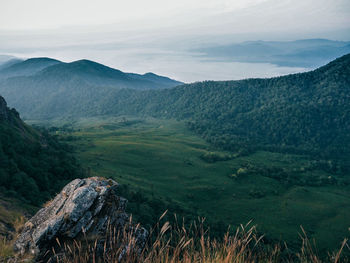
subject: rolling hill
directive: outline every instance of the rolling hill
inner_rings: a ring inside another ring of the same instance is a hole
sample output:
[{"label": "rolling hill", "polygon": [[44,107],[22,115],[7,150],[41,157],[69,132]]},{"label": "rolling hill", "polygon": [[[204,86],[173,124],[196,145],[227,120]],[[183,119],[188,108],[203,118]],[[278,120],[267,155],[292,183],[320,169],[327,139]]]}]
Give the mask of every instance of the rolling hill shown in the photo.
[{"label": "rolling hill", "polygon": [[19,60],[17,63],[11,63],[9,66],[8,63],[12,61],[7,61],[7,65],[0,70],[0,79],[3,79],[11,77],[22,76],[29,76],[34,74],[48,67],[56,64],[61,63],[60,61],[48,58],[34,58],[32,59],[28,59],[24,61]]},{"label": "rolling hill", "polygon": [[12,60],[16,59],[17,61],[17,58],[13,56],[9,55],[4,55],[0,54],[0,65],[4,64],[9,61]]},{"label": "rolling hill", "polygon": [[[0,92],[4,96],[11,106],[15,107],[27,118],[37,118],[61,116],[67,113],[74,115],[78,114],[78,109],[83,109],[83,115],[86,108],[102,108],[105,100],[110,96],[117,93],[122,89],[140,90],[149,89],[161,89],[173,87],[183,83],[151,73],[147,73],[143,75],[131,73],[126,73],[89,60],[81,60],[69,63],[65,63],[55,60],[47,58],[33,58],[13,64],[0,70]],[[94,114],[99,114],[98,111]]]},{"label": "rolling hill", "polygon": [[[73,78],[78,79],[86,84],[96,86],[108,86],[117,88],[148,89],[166,88],[173,87],[183,83],[151,73],[147,73],[143,75],[132,73],[125,73],[119,70],[111,68],[96,62],[84,59],[69,63],[65,63],[51,58],[42,57],[40,58],[32,58],[23,61],[18,59],[9,60],[2,65],[0,69],[0,79],[5,79],[9,78],[31,76],[33,81],[39,81],[43,79],[50,80],[54,82],[63,81]],[[12,81],[16,82],[13,78]]]},{"label": "rolling hill", "polygon": [[119,88],[145,89],[169,88],[183,83],[153,74],[150,77],[150,73],[142,75],[131,73],[125,73],[119,70],[111,68],[89,60],[81,60],[70,63],[60,63],[54,66],[47,68],[34,77],[41,79],[50,79],[53,81],[61,82],[67,78],[75,78],[91,86],[95,86]]},{"label": "rolling hill", "polygon": [[[0,63],[0,72],[3,69],[7,68],[13,65],[23,61],[24,60],[22,60],[18,58],[11,58],[11,59],[1,62]],[[1,55],[0,57],[1,59]]]}]

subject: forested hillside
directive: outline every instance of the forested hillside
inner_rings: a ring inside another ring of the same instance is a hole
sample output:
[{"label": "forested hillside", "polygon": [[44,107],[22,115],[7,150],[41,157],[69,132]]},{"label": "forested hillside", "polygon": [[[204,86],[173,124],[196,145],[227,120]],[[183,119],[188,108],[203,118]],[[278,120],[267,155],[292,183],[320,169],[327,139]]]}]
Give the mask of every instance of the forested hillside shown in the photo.
[{"label": "forested hillside", "polygon": [[33,58],[13,64],[7,67],[0,69],[0,92],[11,106],[16,108],[24,118],[50,118],[60,116],[74,115],[74,116],[86,114],[92,108],[95,115],[100,113],[104,106],[105,102],[110,96],[114,96],[122,89],[138,90],[171,88],[183,83],[151,73],[142,74],[126,73],[89,60],[82,60],[66,63],[48,58]]},{"label": "forested hillside", "polygon": [[[25,78],[21,84],[15,83],[13,78],[2,82],[0,87],[15,105],[19,104],[25,117],[35,119],[108,115],[127,115],[150,116],[164,118],[173,118],[187,121],[190,128],[212,143],[225,149],[243,154],[260,149],[305,153],[337,159],[346,159],[349,154],[350,133],[350,55],[346,55],[314,71],[268,79],[250,79],[238,81],[209,81],[179,86],[171,89],[152,90],[114,89],[89,85],[81,85],[79,79],[65,79],[64,75],[50,73],[56,82],[44,78],[37,80]],[[44,70],[47,74],[61,64],[59,64]]]},{"label": "forested hillside", "polygon": [[43,131],[41,132],[29,126],[22,122],[17,111],[13,109],[8,108],[4,99],[0,95],[0,192],[8,197],[14,197],[34,205],[40,205],[55,194],[68,182],[74,178],[83,176],[83,170],[70,152],[70,148],[66,145],[61,143],[54,137]]},{"label": "forested hillside", "polygon": [[142,114],[157,117],[174,118],[188,121],[190,127],[209,141],[226,149],[243,153],[261,148],[282,151],[291,151],[306,152],[336,158],[347,158],[349,153],[350,135],[350,55],[346,55],[315,71],[267,79],[249,79],[240,81],[204,82],[180,86],[172,89],[156,91],[135,92],[126,96],[127,91],[112,100],[106,106],[105,114]]},{"label": "forested hillside", "polygon": [[29,76],[41,71],[42,70],[50,66],[52,66],[61,63],[60,61],[54,59],[46,58],[34,58],[32,59],[28,59],[24,61],[18,60],[13,60],[9,61],[3,65],[0,69],[0,79],[19,76]]}]

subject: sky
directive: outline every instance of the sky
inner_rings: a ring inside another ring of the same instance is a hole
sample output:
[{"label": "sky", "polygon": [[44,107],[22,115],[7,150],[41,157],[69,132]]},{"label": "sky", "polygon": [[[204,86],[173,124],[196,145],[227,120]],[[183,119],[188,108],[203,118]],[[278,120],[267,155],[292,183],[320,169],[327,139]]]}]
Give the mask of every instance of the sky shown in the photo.
[{"label": "sky", "polygon": [[97,61],[124,71],[142,73],[151,71],[188,82],[207,79],[234,79],[255,76],[271,76],[306,70],[301,68],[283,68],[272,65],[248,65],[226,62],[222,63],[204,60],[191,51],[197,48],[254,40],[291,40],[307,38],[324,38],[350,41],[350,0],[178,0],[174,1],[166,0],[42,0],[0,0],[0,54],[9,54],[21,57],[47,56],[69,62],[78,59],[85,58]]},{"label": "sky", "polygon": [[83,25],[101,25],[122,22],[132,22],[136,20],[153,20],[153,17],[168,20],[187,13],[191,16],[216,14],[244,8],[255,5],[265,0],[258,0],[254,1],[250,0],[237,0],[233,1],[223,0],[184,0],[171,1],[167,0],[132,0],[128,1],[104,0],[1,0],[1,29],[10,30],[57,28],[62,26]]}]

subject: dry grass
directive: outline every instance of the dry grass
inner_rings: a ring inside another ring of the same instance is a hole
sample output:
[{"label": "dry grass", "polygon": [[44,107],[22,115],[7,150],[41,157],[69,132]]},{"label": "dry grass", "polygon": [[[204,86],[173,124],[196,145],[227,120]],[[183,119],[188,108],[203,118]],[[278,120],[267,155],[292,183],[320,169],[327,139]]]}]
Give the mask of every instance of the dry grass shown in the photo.
[{"label": "dry grass", "polygon": [[[176,216],[174,225],[167,222],[161,223],[166,213],[166,211],[160,218],[158,222],[150,232],[146,245],[141,247],[136,238],[136,233],[141,230],[139,225],[134,226],[131,219],[122,231],[118,231],[110,225],[108,233],[105,237],[88,236],[84,235],[82,239],[62,243],[56,238],[57,247],[51,251],[59,263],[97,263],[101,262],[112,263],[142,263],[215,263],[219,262],[228,263],[251,263],[260,262],[273,263],[277,262],[294,263],[317,263],[330,262],[335,263],[350,262],[345,254],[349,255],[350,247],[347,240],[343,241],[338,251],[328,254],[327,258],[321,258],[317,253],[315,242],[308,238],[302,227],[300,236],[302,243],[299,251],[295,253],[289,253],[286,245],[282,246],[278,244],[273,246],[265,244],[263,236],[257,234],[256,228],[250,224],[242,225],[234,231],[229,230],[221,240],[211,238],[208,230],[203,227],[204,219],[193,222],[189,227],[185,227],[184,221],[178,222]],[[8,262],[9,258],[14,261],[13,242],[0,237],[0,262]],[[18,232],[24,224],[24,218],[19,218],[14,225]],[[30,255],[24,255],[25,260],[30,260]]]},{"label": "dry grass", "polygon": [[[11,240],[7,239],[6,237],[0,236],[0,262],[7,262],[11,257],[12,259],[14,255],[13,246],[13,237],[16,235],[14,234],[13,236],[11,235],[10,234]],[[17,217],[13,223],[14,224],[12,224],[17,234],[23,226],[25,221],[25,218],[23,217]]]},{"label": "dry grass", "polygon": [[119,232],[110,227],[108,236],[102,240],[85,237],[83,241],[61,244],[57,241],[60,247],[63,248],[64,253],[56,253],[57,261],[62,263],[107,262],[111,263],[124,262],[165,263],[188,263],[192,262],[205,263],[223,262],[225,263],[282,262],[291,263],[295,262],[302,263],[310,262],[314,263],[329,262],[335,263],[348,262],[344,255],[344,250],[350,251],[349,244],[344,240],[339,250],[333,253],[329,254],[328,258],[321,259],[317,254],[314,243],[308,239],[304,230],[302,228],[302,244],[299,252],[286,255],[285,250],[288,250],[286,246],[282,247],[279,245],[271,246],[264,244],[263,237],[257,234],[255,227],[249,224],[240,226],[234,232],[228,231],[221,241],[210,238],[208,231],[203,228],[203,224],[204,220],[195,221],[191,226],[186,228],[183,223],[176,223],[172,225],[168,222],[160,224],[163,215],[157,224],[150,232],[149,239],[145,247],[141,249],[136,242],[135,233],[139,227],[131,228],[128,226]]},{"label": "dry grass", "polygon": [[21,232],[26,223],[27,219],[23,216],[18,216],[20,217],[17,217],[13,223],[13,226],[15,230],[15,233],[17,233]]},{"label": "dry grass", "polygon": [[25,223],[27,219],[23,216],[18,216],[12,223],[12,225],[15,230],[15,232],[9,234],[9,239],[5,237],[1,236],[0,237],[0,263],[4,263],[27,262],[32,262],[33,256],[28,254],[24,255],[21,257],[21,261],[17,261],[17,257],[13,249],[13,247],[14,241],[23,228],[29,222]]},{"label": "dry grass", "polygon": [[43,206],[44,208],[49,207],[51,204],[53,200],[49,200],[47,201],[43,204]]},{"label": "dry grass", "polygon": [[0,237],[0,262],[2,262],[2,260],[7,260],[7,259],[12,257],[14,254],[12,247],[11,241],[10,243],[5,237]]}]

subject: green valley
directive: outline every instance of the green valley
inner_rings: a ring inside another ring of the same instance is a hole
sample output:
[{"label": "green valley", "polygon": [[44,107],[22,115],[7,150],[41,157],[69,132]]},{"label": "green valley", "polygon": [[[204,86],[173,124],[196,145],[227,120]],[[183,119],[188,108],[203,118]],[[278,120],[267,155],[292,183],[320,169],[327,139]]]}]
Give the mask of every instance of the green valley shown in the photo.
[{"label": "green valley", "polygon": [[2,0],[0,6],[0,263],[276,263],[350,263],[350,0],[284,0],[218,0],[86,1]]},{"label": "green valley", "polygon": [[[172,120],[140,119],[128,117],[83,119],[72,124],[66,124],[64,128],[52,129],[61,137],[75,147],[77,157],[84,167],[88,167],[91,176],[101,176],[114,179],[123,185],[127,185],[132,191],[144,193],[150,200],[159,199],[166,204],[175,203],[174,209],[169,212],[192,211],[194,217],[197,215],[205,217],[217,231],[225,231],[227,225],[236,226],[251,220],[258,226],[258,230],[266,234],[266,240],[271,242],[285,240],[291,248],[299,246],[300,225],[302,225],[310,236],[316,239],[320,250],[336,249],[344,237],[349,237],[348,222],[350,211],[346,208],[350,202],[350,183],[348,178],[337,174],[329,160],[313,159],[305,155],[284,154],[265,151],[259,151],[245,156],[241,156],[218,150],[189,130],[184,123]],[[140,206],[130,198],[129,209],[136,217],[147,221],[147,216],[159,217],[162,212],[154,210],[146,201]]]},{"label": "green valley", "polygon": [[[22,122],[17,111],[7,107],[3,100],[0,145],[4,169],[0,170],[1,188],[7,197],[12,197],[37,206],[42,204],[57,193],[65,183],[74,178],[96,176],[114,179],[121,185],[118,194],[129,201],[128,212],[132,213],[135,221],[150,229],[165,211],[169,210],[166,220],[174,220],[174,213],[190,222],[199,217],[205,217],[212,236],[222,238],[228,226],[233,228],[251,221],[265,237],[264,242],[268,244],[285,243],[295,256],[301,245],[300,234],[304,228],[308,236],[314,238],[321,254],[338,249],[344,238],[349,238],[350,170],[349,148],[350,138],[350,93],[350,53],[314,71],[266,79],[250,79],[235,81],[206,81],[166,88],[179,82],[151,74],[141,75],[126,73],[86,60],[69,63],[34,59],[38,64],[38,72],[32,75],[11,77],[0,81],[0,90],[15,106],[19,106],[28,124]],[[34,62],[27,60],[20,64],[19,74],[29,74],[26,65]],[[161,84],[158,88],[149,83],[154,81]],[[125,82],[132,82],[133,86],[124,87]],[[56,64],[47,67],[46,62]]]}]

